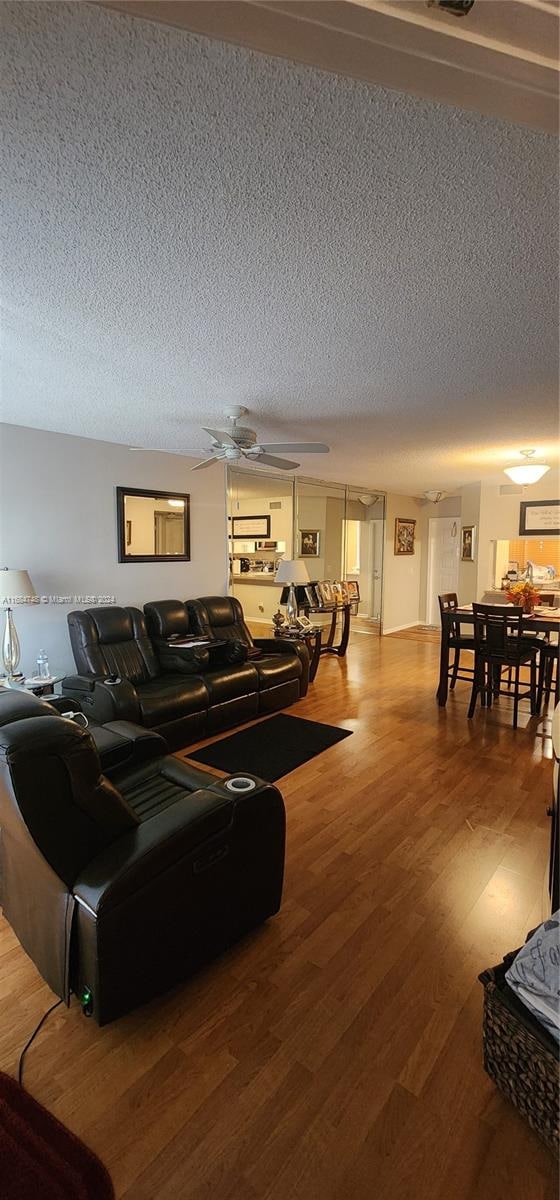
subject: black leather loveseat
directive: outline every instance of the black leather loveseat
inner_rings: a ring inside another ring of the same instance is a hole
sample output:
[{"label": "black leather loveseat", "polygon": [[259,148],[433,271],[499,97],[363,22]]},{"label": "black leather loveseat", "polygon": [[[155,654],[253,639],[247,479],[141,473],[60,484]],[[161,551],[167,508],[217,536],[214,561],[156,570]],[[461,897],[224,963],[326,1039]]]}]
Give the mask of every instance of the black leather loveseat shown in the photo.
[{"label": "black leather loveseat", "polygon": [[222,780],[161,753],[162,740],[152,736],[152,757],[139,764],[116,767],[110,780],[103,774],[90,732],[59,715],[47,702],[0,688],[0,897],[4,914],[27,952],[53,991],[68,1002],[72,990],[103,1025],[171,987],[279,909],[282,889],[285,836],[285,808],[279,790],[250,776]]},{"label": "black leather loveseat", "polygon": [[78,673],[63,680],[63,692],[80,703],[84,711],[102,724],[119,719],[139,723],[164,735],[171,749],[182,747],[223,728],[287,706],[305,694],[308,683],[309,658],[304,642],[273,639],[252,641],[238,601],[228,596],[184,603],[180,601],[153,602],[145,606],[146,618],[138,609],[110,607],[71,612],[68,617],[71,642]]}]

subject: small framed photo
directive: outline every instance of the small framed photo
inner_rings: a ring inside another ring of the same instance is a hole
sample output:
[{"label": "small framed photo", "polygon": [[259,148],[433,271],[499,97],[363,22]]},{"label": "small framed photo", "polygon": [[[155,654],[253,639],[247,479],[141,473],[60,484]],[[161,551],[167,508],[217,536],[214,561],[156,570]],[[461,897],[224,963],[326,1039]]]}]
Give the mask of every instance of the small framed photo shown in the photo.
[{"label": "small framed photo", "polygon": [[406,555],[413,555],[415,552],[415,530],[416,520],[400,518],[396,517],[395,522],[394,554],[399,556]]},{"label": "small framed photo", "polygon": [[461,561],[474,562],[475,554],[476,526],[470,525],[461,527]]},{"label": "small framed photo", "polygon": [[318,557],[320,552],[320,530],[300,530],[300,557]]},{"label": "small framed photo", "polygon": [[307,604],[311,607],[316,607],[319,602],[317,596],[315,587],[313,583],[304,586],[305,595]]},{"label": "small framed photo", "polygon": [[359,582],[356,580],[347,580],[346,583],[348,598],[351,601],[360,601],[360,597]]},{"label": "small framed photo", "polygon": [[322,606],[333,604],[333,593],[330,581],[322,581],[317,584],[317,590],[320,600]]}]

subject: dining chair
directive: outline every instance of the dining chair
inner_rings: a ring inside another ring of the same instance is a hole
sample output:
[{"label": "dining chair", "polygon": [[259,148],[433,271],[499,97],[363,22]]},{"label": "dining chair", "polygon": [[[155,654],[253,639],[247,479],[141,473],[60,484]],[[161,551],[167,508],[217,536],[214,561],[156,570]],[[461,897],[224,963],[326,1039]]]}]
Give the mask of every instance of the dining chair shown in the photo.
[{"label": "dining chair", "polygon": [[560,646],[557,642],[543,645],[540,650],[536,712],[540,713],[544,697],[544,711],[546,715],[551,694],[554,688],[554,696],[555,704],[560,703]]},{"label": "dining chair", "polygon": [[[474,675],[474,667],[469,667],[460,662],[461,650],[475,651],[474,636],[461,635],[460,619],[450,621],[449,647],[454,649],[453,661],[448,670],[448,676],[451,681],[450,690],[454,690],[457,679],[467,682],[472,682]],[[446,593],[438,595],[438,600],[442,625],[442,637],[443,635],[443,614],[457,611],[459,607],[457,593]]]},{"label": "dining chair", "polygon": [[[537,655],[539,648],[522,637],[523,608],[519,607],[506,608],[500,606],[475,603],[473,605],[474,625],[475,659],[473,685],[468,713],[469,720],[474,714],[478,694],[481,698],[481,706],[491,708],[493,700],[500,695],[511,696],[513,686],[513,728],[517,728],[519,701],[525,699],[530,699],[531,715],[537,713]],[[527,691],[521,691],[520,669],[524,664],[530,667],[530,682]],[[512,683],[502,687],[502,672],[506,668],[513,675]]]}]

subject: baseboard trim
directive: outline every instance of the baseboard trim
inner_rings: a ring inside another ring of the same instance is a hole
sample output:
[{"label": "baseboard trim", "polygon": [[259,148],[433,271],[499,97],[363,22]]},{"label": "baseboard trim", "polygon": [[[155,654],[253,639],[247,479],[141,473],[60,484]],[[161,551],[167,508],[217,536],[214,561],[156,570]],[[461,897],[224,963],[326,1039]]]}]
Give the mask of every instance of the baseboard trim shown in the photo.
[{"label": "baseboard trim", "polygon": [[393,627],[387,628],[388,629],[383,628],[383,636],[411,628],[415,627],[421,624],[419,617],[417,620],[408,623]]}]

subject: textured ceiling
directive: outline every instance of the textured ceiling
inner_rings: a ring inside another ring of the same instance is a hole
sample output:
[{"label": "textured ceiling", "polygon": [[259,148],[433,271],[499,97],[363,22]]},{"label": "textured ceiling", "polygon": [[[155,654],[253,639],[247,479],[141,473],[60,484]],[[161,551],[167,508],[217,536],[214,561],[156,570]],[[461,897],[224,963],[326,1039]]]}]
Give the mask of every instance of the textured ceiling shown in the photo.
[{"label": "textured ceiling", "polygon": [[330,458],[305,458],[301,473],[412,493],[491,477],[524,445],[551,453],[557,434],[557,342],[556,141],[547,135],[422,101],[84,4],[30,3],[0,5],[6,99],[2,416],[6,421],[112,441],[157,446],[208,444],[197,426],[216,422],[225,403],[246,403],[261,440],[321,439],[332,446]]}]

